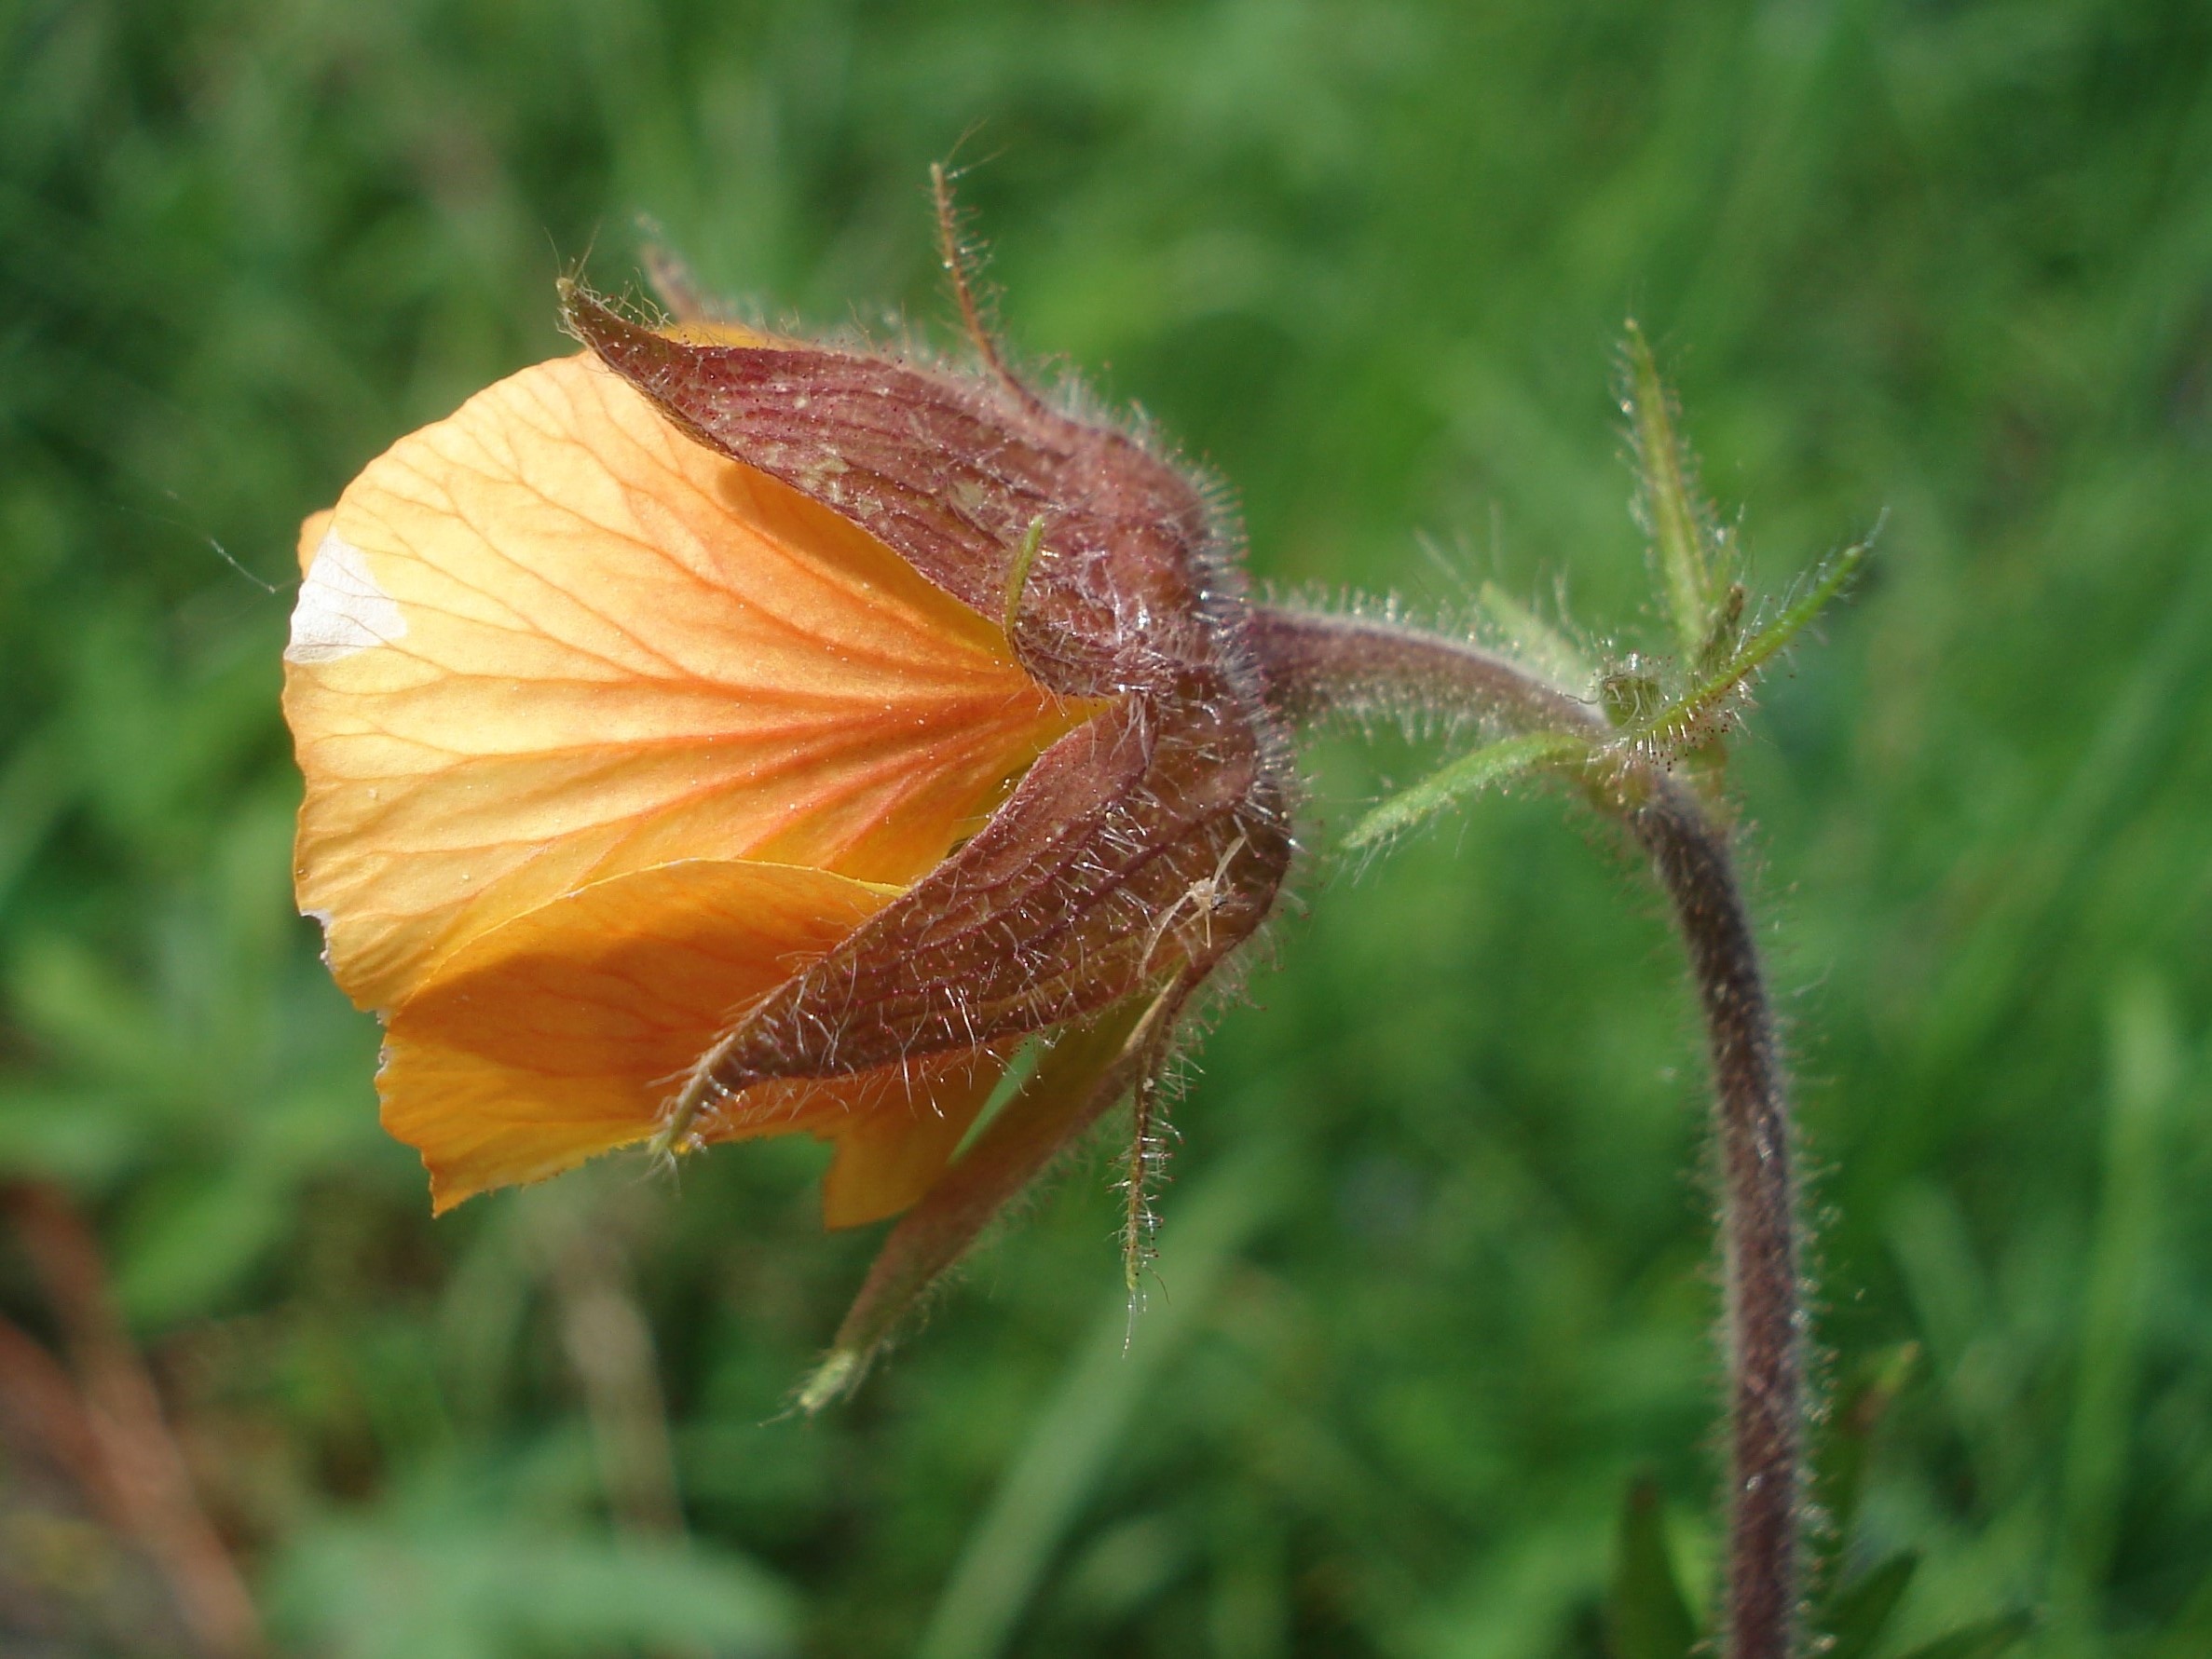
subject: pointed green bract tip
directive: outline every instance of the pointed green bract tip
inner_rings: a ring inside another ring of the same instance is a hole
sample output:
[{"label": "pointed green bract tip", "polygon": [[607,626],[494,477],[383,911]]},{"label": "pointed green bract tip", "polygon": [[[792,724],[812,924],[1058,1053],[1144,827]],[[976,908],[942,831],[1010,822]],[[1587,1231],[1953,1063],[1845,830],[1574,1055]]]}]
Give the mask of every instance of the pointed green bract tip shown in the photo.
[{"label": "pointed green bract tip", "polygon": [[1632,424],[1644,510],[1654,543],[1665,607],[1683,655],[1693,658],[1714,634],[1726,596],[1727,551],[1708,510],[1696,495],[1691,459],[1674,428],[1671,400],[1645,334],[1632,318],[1626,324],[1628,370],[1627,410]]},{"label": "pointed green bract tip", "polygon": [[1920,1552],[1909,1549],[1896,1553],[1859,1575],[1834,1594],[1817,1615],[1817,1626],[1827,1639],[1826,1659],[1867,1659],[1881,1644],[1921,1562]]},{"label": "pointed green bract tip", "polygon": [[1662,1503],[1658,1487],[1647,1475],[1632,1481],[1626,1494],[1617,1532],[1615,1566],[1605,1618],[1611,1650],[1618,1659],[1686,1659],[1696,1650],[1699,1631],[1677,1576],[1666,1533]]},{"label": "pointed green bract tip", "polygon": [[1567,634],[1510,596],[1496,582],[1483,581],[1478,592],[1478,602],[1494,625],[1505,632],[1511,655],[1535,669],[1560,688],[1578,696],[1587,690],[1596,673],[1595,666]]},{"label": "pointed green bract tip", "polygon": [[1468,796],[1546,766],[1587,758],[1591,744],[1567,733],[1537,732],[1505,739],[1461,756],[1406,791],[1381,803],[1349,832],[1345,840],[1346,850],[1360,850],[1404,832]]},{"label": "pointed green bract tip", "polygon": [[1797,595],[1768,621],[1738,642],[1733,651],[1688,687],[1642,721],[1625,728],[1624,737],[1638,747],[1663,756],[1679,755],[1717,735],[1725,727],[1733,702],[1768,663],[1796,639],[1847,586],[1868,556],[1868,545],[1864,541],[1848,547],[1816,567],[1801,584]]},{"label": "pointed green bract tip", "polygon": [[792,1405],[799,1413],[811,1416],[847,1394],[858,1382],[865,1368],[865,1355],[856,1350],[838,1349],[831,1352],[821,1363],[796,1394]]}]

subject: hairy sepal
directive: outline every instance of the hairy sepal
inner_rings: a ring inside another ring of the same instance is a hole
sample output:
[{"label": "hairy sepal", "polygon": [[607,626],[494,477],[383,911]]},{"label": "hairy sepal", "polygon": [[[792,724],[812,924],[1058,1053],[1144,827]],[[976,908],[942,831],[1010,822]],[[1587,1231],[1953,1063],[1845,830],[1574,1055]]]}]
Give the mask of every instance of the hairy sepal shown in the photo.
[{"label": "hairy sepal", "polygon": [[1253,731],[1198,697],[1158,707],[1135,699],[1113,707],[1046,751],[1005,805],[965,847],[754,1008],[703,1060],[676,1102],[663,1142],[680,1146],[703,1119],[714,1130],[744,1120],[745,1090],[770,1079],[847,1076],[932,1054],[986,1045],[1087,1017],[1182,967],[1204,974],[1246,939],[1267,916],[1292,854],[1285,811]]},{"label": "hairy sepal", "polygon": [[1226,520],[1217,523],[1202,487],[1125,432],[1056,411],[1013,377],[979,320],[939,181],[949,265],[985,374],[963,374],[874,352],[641,327],[572,283],[563,285],[564,320],[599,359],[692,439],[824,504],[907,560],[921,577],[1002,630],[1017,660],[1048,691],[1096,701],[1086,722],[1044,754],[980,832],[840,945],[751,1007],[701,1059],[672,1102],[658,1146],[672,1149],[746,1131],[763,1083],[860,1075],[1058,1028],[1061,1046],[896,1231],[843,1337],[800,1400],[809,1409],[849,1387],[904,1308],[1064,1143],[1134,1086],[1140,1095],[1129,1208],[1147,1224],[1152,1088],[1178,1010],[1270,913],[1293,853],[1288,821],[1295,773],[1276,712],[1266,703],[1253,621]]},{"label": "hairy sepal", "polygon": [[564,320],[573,333],[695,440],[785,483],[850,519],[908,559],[923,577],[988,619],[1008,613],[1008,592],[1019,592],[1011,643],[1042,685],[1074,696],[1167,692],[1181,671],[1213,655],[1205,637],[1212,526],[1203,496],[1179,470],[1113,428],[1074,420],[992,378],[960,375],[881,354],[796,342],[703,343],[631,322],[575,282],[563,284]]},{"label": "hairy sepal", "polygon": [[1118,1102],[1156,1069],[1191,982],[1186,974],[1150,993],[1133,996],[1063,1032],[1019,1090],[917,1206],[894,1227],[823,1361],[796,1396],[796,1408],[811,1414],[849,1393],[938,1278],[960,1259],[1007,1205]]}]

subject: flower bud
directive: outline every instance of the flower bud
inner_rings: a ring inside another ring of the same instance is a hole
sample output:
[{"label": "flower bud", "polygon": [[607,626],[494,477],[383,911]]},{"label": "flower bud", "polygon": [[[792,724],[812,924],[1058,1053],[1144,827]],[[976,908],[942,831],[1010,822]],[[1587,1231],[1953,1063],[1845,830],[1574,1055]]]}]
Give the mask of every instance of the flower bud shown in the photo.
[{"label": "flower bud", "polygon": [[[380,456],[302,535],[305,576],[287,655],[286,707],[307,781],[295,874],[342,987],[386,1017],[383,1121],[424,1155],[438,1208],[641,1141],[678,1153],[727,1139],[803,1130],[838,1143],[825,1201],[833,1226],[905,1213],[840,1350],[851,1373],[907,1303],[1024,1184],[1123,1095],[1139,1096],[1129,1240],[1140,1247],[1152,1082],[1189,1000],[1267,918],[1290,860],[1289,749],[1261,697],[1235,537],[1190,477],[1126,432],[1055,408],[1012,378],[981,338],[987,372],[959,373],[894,355],[717,330],[647,328],[564,283],[564,318],[590,354],[526,369]],[[1013,1054],[1032,1037],[1056,1045],[1000,1116],[959,1150]]]}]

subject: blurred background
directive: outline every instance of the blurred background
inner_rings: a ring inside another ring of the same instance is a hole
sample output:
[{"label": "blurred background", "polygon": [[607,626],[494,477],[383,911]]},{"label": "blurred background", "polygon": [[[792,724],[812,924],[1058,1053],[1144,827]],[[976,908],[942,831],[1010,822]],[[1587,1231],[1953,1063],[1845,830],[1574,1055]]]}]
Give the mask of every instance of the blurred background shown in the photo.
[{"label": "blurred background", "polygon": [[[957,152],[1015,347],[1145,409],[1237,492],[1260,577],[1288,591],[1384,590],[1447,616],[1486,579],[1622,650],[1655,633],[1613,386],[1624,318],[1652,332],[1717,496],[1768,584],[1879,524],[1873,573],[1763,693],[1734,770],[1801,1082],[1829,1374],[1918,1354],[1875,1441],[1852,1558],[1925,1552],[1884,1652],[2010,1609],[2038,1611],[2033,1653],[2182,1659],[2212,1651],[2212,14],[2192,0],[1737,0],[1700,7],[1238,0],[1187,6],[7,0],[0,28],[0,1649],[29,1655],[1031,1654],[1537,1658],[1596,1653],[1622,1490],[1645,1471],[1692,1591],[1713,1571],[1713,1302],[1697,1034],[1665,918],[1632,859],[1549,797],[1494,798],[1364,869],[1322,858],[1189,1076],[1156,1294],[1126,1359],[1113,1173],[1099,1158],[1064,1175],[851,1404],[807,1422],[778,1415],[862,1274],[874,1238],[820,1231],[812,1143],[725,1149],[666,1186],[629,1161],[430,1221],[419,1168],[375,1125],[375,1028],[329,985],[287,888],[296,782],[276,702],[297,524],[389,442],[514,368],[558,352],[553,279],[584,253],[602,285],[632,281],[644,214],[715,288],[819,328],[903,319],[951,339],[926,209],[926,166]],[[1434,756],[1388,735],[1314,751],[1316,846]]]}]

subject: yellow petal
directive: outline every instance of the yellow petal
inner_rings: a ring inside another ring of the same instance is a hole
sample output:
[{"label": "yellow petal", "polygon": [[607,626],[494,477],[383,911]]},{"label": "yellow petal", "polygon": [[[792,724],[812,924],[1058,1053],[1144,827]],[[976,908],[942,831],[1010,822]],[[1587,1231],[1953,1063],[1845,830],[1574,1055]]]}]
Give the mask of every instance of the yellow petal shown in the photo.
[{"label": "yellow petal", "polygon": [[1004,1070],[996,1056],[985,1054],[960,1077],[947,1078],[942,1085],[903,1111],[894,1105],[856,1113],[836,1135],[838,1152],[823,1186],[825,1225],[833,1229],[854,1227],[896,1215],[911,1206],[939,1178]]},{"label": "yellow petal", "polygon": [[[600,881],[495,929],[453,952],[439,972],[392,1014],[378,1083],[386,1129],[422,1152],[439,1210],[492,1187],[539,1178],[654,1133],[672,1086],[737,1010],[826,949],[886,900],[885,891],[822,872],[761,863],[691,861]],[[739,1133],[806,1126],[842,1108],[836,1099],[809,1100],[805,1084],[748,1092],[752,1121]]]},{"label": "yellow petal", "polygon": [[584,884],[679,860],[752,858],[900,885],[933,866],[1041,749],[1092,711],[1051,698],[1020,671],[998,629],[933,588],[878,540],[790,489],[684,439],[616,377],[581,358],[525,370],[393,447],[348,487],[315,546],[294,618],[284,701],[307,783],[296,857],[299,904],[323,918],[333,972],[362,1006],[394,1007],[457,947]]},{"label": "yellow petal", "polygon": [[302,523],[297,541],[296,552],[302,577],[306,578],[311,568],[315,555],[330,529],[335,517],[335,509],[324,509],[309,514]]},{"label": "yellow petal", "polygon": [[[887,899],[885,891],[818,872],[760,863],[696,861],[666,865],[591,885],[465,945],[392,1016],[379,1083],[386,1129],[422,1152],[440,1212],[484,1190],[544,1177],[658,1131],[672,1084],[742,1007],[825,949]],[[976,1050],[854,1078],[757,1084],[702,1127],[702,1138],[719,1141],[804,1131],[839,1141],[824,1200],[831,1227],[860,1225],[904,1210],[935,1179],[1004,1071],[1001,1054]]]}]

